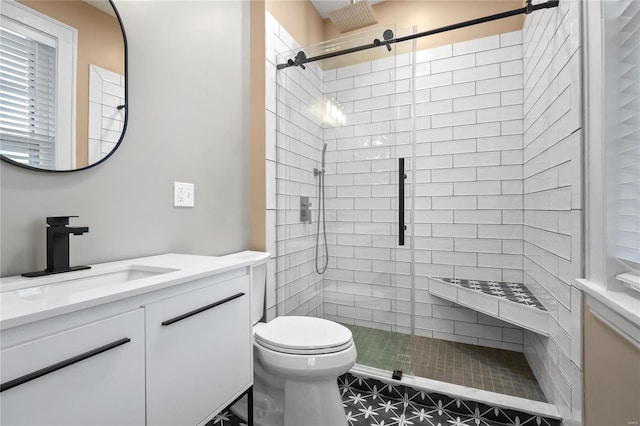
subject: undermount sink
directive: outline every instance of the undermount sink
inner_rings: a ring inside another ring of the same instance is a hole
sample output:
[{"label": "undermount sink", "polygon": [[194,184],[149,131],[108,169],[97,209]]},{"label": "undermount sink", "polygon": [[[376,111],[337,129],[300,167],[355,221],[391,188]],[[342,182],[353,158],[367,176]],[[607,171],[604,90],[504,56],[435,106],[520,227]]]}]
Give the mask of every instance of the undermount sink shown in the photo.
[{"label": "undermount sink", "polygon": [[249,259],[195,255],[173,254],[165,254],[92,265],[87,269],[28,278],[22,276],[0,277],[0,330],[80,311],[91,307],[129,299],[136,306],[133,298],[178,287],[189,282],[209,282],[210,277],[238,270],[241,272],[252,263]]},{"label": "undermount sink", "polygon": [[54,289],[68,291],[72,289],[85,290],[94,290],[103,287],[126,283],[167,273],[177,271],[178,269],[141,265],[121,265],[108,268],[98,268],[66,273],[57,274],[36,278],[26,278],[10,282],[4,283],[0,289],[2,293],[13,291],[20,291],[20,293],[27,294],[34,292],[50,291]]}]

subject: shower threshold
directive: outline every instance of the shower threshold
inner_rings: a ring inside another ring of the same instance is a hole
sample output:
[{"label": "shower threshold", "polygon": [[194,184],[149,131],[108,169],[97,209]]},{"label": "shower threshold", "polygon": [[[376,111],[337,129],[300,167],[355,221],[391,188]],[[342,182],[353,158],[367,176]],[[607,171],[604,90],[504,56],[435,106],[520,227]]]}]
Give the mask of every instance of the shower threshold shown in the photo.
[{"label": "shower threshold", "polygon": [[513,397],[529,401],[538,401],[544,403],[546,399],[523,353],[517,352],[418,336],[413,336],[360,326],[345,324],[352,332],[358,353],[357,364],[360,368],[372,368],[385,373],[389,379],[393,370],[402,370],[406,376],[411,375],[415,378],[424,378],[430,384],[435,382],[475,391],[479,390],[502,397]]},{"label": "shower threshold", "polygon": [[349,372],[354,375],[378,380],[387,384],[403,385],[416,390],[434,394],[441,394],[464,401],[471,401],[493,407],[522,412],[550,419],[561,420],[562,418],[556,406],[546,402],[536,401],[492,392],[415,376],[406,375],[399,381],[391,379],[389,371],[359,364],[355,364]]}]

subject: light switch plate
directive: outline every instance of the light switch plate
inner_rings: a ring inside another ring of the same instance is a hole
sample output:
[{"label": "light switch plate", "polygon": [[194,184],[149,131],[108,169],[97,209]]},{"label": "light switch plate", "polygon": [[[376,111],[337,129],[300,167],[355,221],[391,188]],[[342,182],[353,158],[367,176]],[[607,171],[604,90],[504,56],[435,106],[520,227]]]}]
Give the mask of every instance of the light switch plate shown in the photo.
[{"label": "light switch plate", "polygon": [[174,182],[174,207],[194,207],[194,184],[190,183]]}]

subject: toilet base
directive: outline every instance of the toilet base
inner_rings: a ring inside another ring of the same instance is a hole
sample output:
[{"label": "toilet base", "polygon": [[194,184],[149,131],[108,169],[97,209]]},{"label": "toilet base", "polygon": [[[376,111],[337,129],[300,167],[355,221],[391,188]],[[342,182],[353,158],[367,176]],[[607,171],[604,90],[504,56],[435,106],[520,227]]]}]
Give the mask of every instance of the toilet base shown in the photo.
[{"label": "toilet base", "polygon": [[[259,426],[347,426],[347,421],[337,385],[333,379],[325,382],[314,382],[312,387],[306,382],[287,381],[285,385],[285,409],[286,415],[276,407],[273,401],[269,396],[254,390],[254,425]],[[247,397],[245,396],[238,401],[231,407],[231,411],[240,418],[246,421],[248,409],[247,404]]]},{"label": "toilet base", "polygon": [[[337,381],[337,376],[330,375],[325,378],[311,377],[284,377],[275,375],[265,368],[257,352],[254,348],[254,425],[261,426],[348,426]],[[247,420],[247,398],[244,397],[231,407],[231,411],[243,420]],[[346,372],[352,365],[348,365],[339,374]]]},{"label": "toilet base", "polygon": [[347,420],[339,390],[336,377],[321,381],[313,381],[311,386],[309,382],[292,380],[285,380],[285,409],[284,426],[347,426]]}]

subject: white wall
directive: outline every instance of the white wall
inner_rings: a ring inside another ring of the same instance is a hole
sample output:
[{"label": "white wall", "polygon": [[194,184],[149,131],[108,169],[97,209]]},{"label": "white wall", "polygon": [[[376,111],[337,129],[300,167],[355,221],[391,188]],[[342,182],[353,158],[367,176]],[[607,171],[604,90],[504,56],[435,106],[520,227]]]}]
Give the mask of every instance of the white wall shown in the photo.
[{"label": "white wall", "polygon": [[[1,189],[1,276],[7,276],[46,268],[45,217],[56,215],[80,215],[72,224],[90,226],[89,234],[71,237],[71,264],[88,264],[168,252],[207,254],[223,254],[246,249],[248,245],[248,150],[248,53],[249,49],[248,2],[228,1],[205,2],[191,1],[136,2],[116,1],[128,37],[129,79],[128,129],[120,148],[103,164],[85,171],[68,173],[41,173],[18,168],[8,163],[0,163]],[[195,183],[195,209],[173,208],[173,180]]]},{"label": "white wall", "polygon": [[571,284],[582,275],[582,159],[580,1],[562,1],[559,8],[541,11],[527,16],[524,31],[524,272],[525,284],[543,303],[551,315],[549,338],[543,338],[530,332],[525,333],[525,353],[541,386],[548,398],[557,405],[568,424],[579,424],[582,406],[582,364],[581,307],[580,292]]}]

